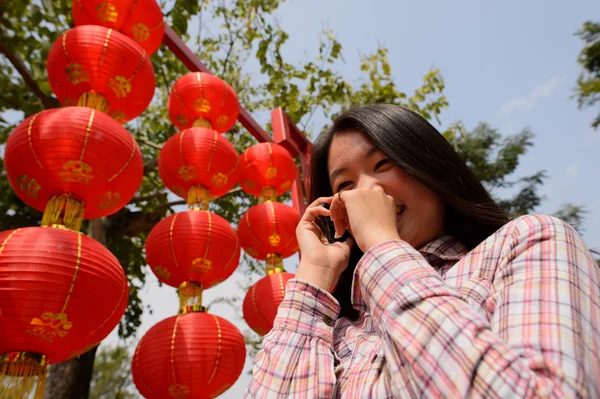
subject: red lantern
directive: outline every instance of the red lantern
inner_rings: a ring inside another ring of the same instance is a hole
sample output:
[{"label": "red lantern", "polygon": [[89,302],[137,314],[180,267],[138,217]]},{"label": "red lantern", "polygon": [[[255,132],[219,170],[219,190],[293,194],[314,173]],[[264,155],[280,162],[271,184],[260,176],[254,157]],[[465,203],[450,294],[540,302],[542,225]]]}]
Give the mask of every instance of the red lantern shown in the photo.
[{"label": "red lantern", "polygon": [[225,132],[232,128],[239,116],[239,103],[235,92],[226,82],[211,74],[200,72],[193,72],[183,76],[175,82],[168,99],[168,112],[171,120],[180,130],[192,127],[203,127],[213,129],[221,133]]},{"label": "red lantern", "polygon": [[222,196],[235,186],[237,179],[238,154],[234,146],[224,137],[213,130],[202,128],[190,128],[177,133],[166,141],[159,154],[158,163],[159,173],[165,186],[182,198],[186,198],[189,204],[203,203]]},{"label": "red lantern", "polygon": [[[101,244],[84,234],[65,229],[36,227],[29,227],[0,233],[0,330],[2,334],[0,341],[0,376],[5,384],[11,378],[39,378],[42,385],[46,371],[45,365],[65,361],[94,346],[107,336],[119,322],[127,305],[128,287],[123,270],[117,259]],[[28,385],[26,381],[11,388],[12,397],[29,397],[21,390]],[[35,389],[30,383],[28,389]]]},{"label": "red lantern", "polygon": [[252,207],[241,217],[238,227],[238,235],[240,239],[240,244],[248,255],[260,260],[267,260],[268,269],[280,266],[282,258],[286,258],[294,254],[298,249],[295,231],[301,217],[294,208],[278,202],[268,201]]},{"label": "red lantern", "polygon": [[262,336],[266,335],[273,327],[273,323],[279,306],[284,297],[286,283],[295,276],[291,273],[281,272],[276,272],[268,275],[262,278],[250,288],[245,297],[243,303],[243,316],[249,326],[258,334]]},{"label": "red lantern", "polygon": [[106,114],[84,107],[68,107],[43,111],[26,119],[14,129],[7,142],[5,152],[5,165],[8,179],[16,194],[27,204],[45,213],[43,225],[64,224],[78,231],[82,218],[97,218],[109,215],[119,210],[129,202],[142,182],[143,172],[143,161],[138,145],[130,133]]},{"label": "red lantern", "polygon": [[131,120],[140,115],[151,102],[155,88],[155,77],[152,65],[146,52],[131,39],[117,31],[94,25],[85,25],[71,29],[64,33],[55,41],[50,50],[47,61],[48,80],[53,91],[61,103],[66,106],[75,105],[90,107],[105,112],[121,123]]},{"label": "red lantern", "polygon": [[233,273],[239,264],[240,250],[239,241],[235,231],[227,221],[218,215],[203,210],[189,210],[184,212],[173,214],[159,222],[151,231],[145,243],[147,262],[160,281],[174,287],[178,287],[185,282],[194,282],[200,284],[203,289],[207,289],[223,281]]},{"label": "red lantern", "polygon": [[76,26],[85,25],[98,25],[117,30],[134,40],[139,45],[149,54],[153,54],[161,44],[164,33],[164,24],[162,11],[155,0],[74,0],[72,8],[73,19]]},{"label": "red lantern", "polygon": [[260,143],[247,148],[240,157],[239,175],[238,180],[241,187],[247,193],[263,200],[268,199],[274,200],[276,196],[280,195],[287,191],[296,177],[297,169],[293,159],[287,150],[278,144],[268,143]]},{"label": "red lantern", "polygon": [[141,394],[148,399],[181,398],[214,398],[227,390],[239,377],[243,369],[246,353],[243,336],[233,324],[218,316],[200,312],[194,312],[169,318],[160,322],[151,328],[139,342],[132,360],[132,371],[134,383]]}]

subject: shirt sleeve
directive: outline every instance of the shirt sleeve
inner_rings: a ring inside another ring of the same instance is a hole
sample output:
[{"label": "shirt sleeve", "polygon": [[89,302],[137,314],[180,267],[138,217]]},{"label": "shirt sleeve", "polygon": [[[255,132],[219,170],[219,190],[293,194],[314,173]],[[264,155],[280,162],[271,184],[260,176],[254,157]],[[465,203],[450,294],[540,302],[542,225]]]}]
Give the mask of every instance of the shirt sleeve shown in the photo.
[{"label": "shirt sleeve", "polygon": [[394,391],[415,390],[419,397],[477,397],[496,398],[571,397],[600,398],[600,359],[598,333],[600,329],[600,300],[599,269],[579,235],[567,224],[553,217],[536,215],[520,218],[508,224],[472,252],[470,261],[480,262],[480,270],[491,270],[490,296],[483,301],[493,315],[489,320],[477,314],[462,298],[457,290],[447,285],[418,252],[402,241],[391,241],[380,244],[367,252],[355,270],[353,290],[353,304],[361,310],[370,312],[379,330]]},{"label": "shirt sleeve", "polygon": [[335,394],[336,378],[334,367],[333,336],[333,327],[339,313],[340,307],[334,297],[327,292],[306,282],[294,278],[288,281],[284,298],[278,309],[273,329],[264,337],[261,351],[257,354],[253,368],[252,380],[244,394],[244,398],[331,398]]}]

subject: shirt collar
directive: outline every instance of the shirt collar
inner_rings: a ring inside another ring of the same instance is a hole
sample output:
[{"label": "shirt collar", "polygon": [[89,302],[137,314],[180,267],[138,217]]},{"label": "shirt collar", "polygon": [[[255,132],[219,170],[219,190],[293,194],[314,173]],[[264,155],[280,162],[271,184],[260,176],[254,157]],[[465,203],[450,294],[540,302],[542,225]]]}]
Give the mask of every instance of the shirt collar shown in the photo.
[{"label": "shirt collar", "polygon": [[457,261],[459,260],[468,253],[468,249],[454,237],[449,235],[445,235],[432,241],[424,246],[419,251],[424,257],[428,258],[432,257],[448,261]]}]

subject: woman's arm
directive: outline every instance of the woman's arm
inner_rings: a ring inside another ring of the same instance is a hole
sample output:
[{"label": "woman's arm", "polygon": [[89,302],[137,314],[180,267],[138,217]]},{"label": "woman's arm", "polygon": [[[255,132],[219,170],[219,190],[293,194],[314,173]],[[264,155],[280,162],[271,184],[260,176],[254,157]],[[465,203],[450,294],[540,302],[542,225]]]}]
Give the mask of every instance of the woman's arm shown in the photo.
[{"label": "woman's arm", "polygon": [[245,393],[245,398],[333,398],[336,382],[332,344],[333,326],[339,312],[339,304],[330,294],[323,290],[298,279],[292,279],[287,283],[285,297],[278,309],[273,329],[264,337],[262,350],[257,354],[254,365],[252,380]]},{"label": "woman's arm", "polygon": [[508,224],[474,250],[467,261],[478,262],[478,270],[486,270],[493,277],[491,296],[484,302],[493,315],[490,321],[482,319],[461,297],[457,290],[447,285],[419,253],[402,241],[389,241],[370,248],[355,270],[353,300],[355,306],[371,313],[380,331],[393,390],[401,393],[408,383],[423,397],[475,397],[498,398],[561,397],[600,398],[600,299],[599,270],[582,240],[570,226],[555,218],[537,215],[522,217]]}]

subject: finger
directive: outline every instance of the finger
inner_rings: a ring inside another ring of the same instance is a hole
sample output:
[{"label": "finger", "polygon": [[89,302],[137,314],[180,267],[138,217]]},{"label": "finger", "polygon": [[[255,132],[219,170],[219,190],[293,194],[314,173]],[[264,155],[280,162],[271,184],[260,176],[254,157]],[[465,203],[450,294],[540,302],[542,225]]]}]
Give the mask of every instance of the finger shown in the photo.
[{"label": "finger", "polygon": [[343,217],[345,216],[346,212],[346,207],[344,203],[341,199],[341,193],[338,193],[333,197],[330,208],[332,221],[334,219],[344,218]]},{"label": "finger", "polygon": [[321,206],[313,206],[315,207],[311,207],[307,208],[304,214],[301,219],[301,222],[314,222],[318,216],[322,216],[329,217],[330,215],[330,210],[327,209]]},{"label": "finger", "polygon": [[320,206],[324,204],[331,204],[332,200],[333,202],[333,197],[319,197],[308,206],[306,209]]},{"label": "finger", "polygon": [[332,218],[333,223],[335,232],[334,237],[336,239],[342,236],[349,226],[348,219],[346,215],[342,216],[344,217],[338,218]]}]

